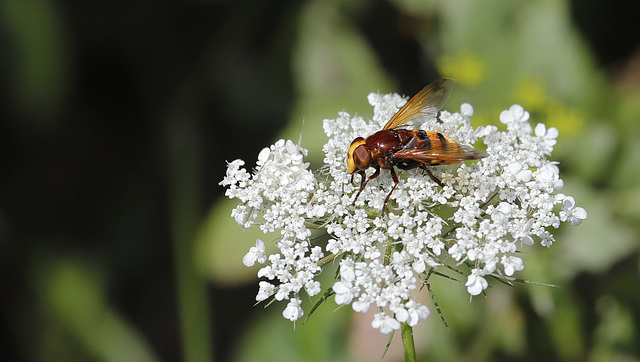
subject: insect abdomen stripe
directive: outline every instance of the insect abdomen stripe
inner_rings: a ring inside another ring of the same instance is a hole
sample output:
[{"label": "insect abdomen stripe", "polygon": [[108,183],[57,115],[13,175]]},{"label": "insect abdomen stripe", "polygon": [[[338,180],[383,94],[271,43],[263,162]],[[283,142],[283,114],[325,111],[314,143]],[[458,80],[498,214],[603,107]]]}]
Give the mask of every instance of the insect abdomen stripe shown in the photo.
[{"label": "insect abdomen stripe", "polygon": [[424,149],[429,150],[431,149],[431,142],[426,131],[422,130],[420,130],[418,134],[418,137],[423,141],[423,145]]},{"label": "insect abdomen stripe", "polygon": [[437,133],[438,138],[441,144],[441,147],[443,151],[446,150],[447,146],[446,140],[444,136],[440,133]]}]

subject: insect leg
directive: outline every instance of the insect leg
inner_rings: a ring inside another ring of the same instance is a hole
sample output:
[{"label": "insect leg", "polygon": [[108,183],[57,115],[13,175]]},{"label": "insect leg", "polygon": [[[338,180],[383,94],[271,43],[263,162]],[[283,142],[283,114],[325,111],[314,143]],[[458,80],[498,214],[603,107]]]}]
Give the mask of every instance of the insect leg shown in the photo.
[{"label": "insect leg", "polygon": [[[361,177],[360,187],[361,189],[365,186],[363,185],[365,182],[365,173],[364,171],[361,171],[357,172]],[[354,174],[351,174],[351,180],[350,182],[353,186],[354,178],[354,177],[356,173],[352,173]]]},{"label": "insect leg", "polygon": [[444,184],[434,175],[432,173],[427,167],[424,163],[416,163],[414,164],[409,164],[401,168],[408,170],[419,167],[425,171],[433,181],[437,183],[439,186],[444,187]]},{"label": "insect leg", "polygon": [[392,178],[394,182],[394,185],[389,193],[385,199],[382,210],[383,214],[386,207],[388,201],[391,195],[397,186],[398,184],[398,179],[393,167],[391,167],[390,170]]},{"label": "insect leg", "polygon": [[362,177],[362,181],[360,189],[356,195],[353,202],[354,205],[358,197],[365,187],[368,182],[372,179],[378,177],[380,174],[380,169],[378,166],[374,166],[375,168],[375,173],[373,174],[365,181],[365,173],[366,172],[362,171],[360,173]]},{"label": "insect leg", "polygon": [[432,173],[427,167],[422,167],[427,173],[433,181],[437,183],[440,187],[444,188],[444,184],[435,176]]}]

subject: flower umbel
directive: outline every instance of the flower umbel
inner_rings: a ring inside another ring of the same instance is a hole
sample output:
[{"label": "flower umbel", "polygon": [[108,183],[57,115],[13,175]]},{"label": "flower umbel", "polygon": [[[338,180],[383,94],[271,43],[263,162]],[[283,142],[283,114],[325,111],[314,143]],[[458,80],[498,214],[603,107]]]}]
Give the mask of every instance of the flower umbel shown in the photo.
[{"label": "flower umbel", "polygon": [[[258,226],[264,233],[280,232],[276,242],[278,252],[268,255],[263,242],[259,239],[242,260],[246,266],[262,265],[257,277],[262,278],[256,300],[289,300],[282,316],[294,322],[304,315],[300,295],[303,288],[309,296],[317,295],[323,290],[317,278],[329,260],[339,260],[339,277],[331,287],[337,304],[350,305],[357,312],[377,311],[371,325],[385,334],[399,328],[402,322],[413,326],[429,316],[429,308],[413,299],[411,293],[426,280],[433,270],[448,264],[467,274],[465,286],[470,295],[480,295],[488,286],[487,276],[506,278],[523,269],[524,261],[516,255],[522,248],[537,243],[549,247],[554,241],[552,230],[565,221],[578,226],[587,216],[586,210],[577,206],[573,197],[555,193],[564,187],[556,162],[549,160],[559,132],[542,124],[531,127],[528,113],[518,104],[501,113],[499,118],[508,128],[503,132],[491,124],[474,129],[469,123],[474,109],[468,104],[463,104],[460,113],[441,112],[439,119],[426,120],[419,128],[442,133],[462,144],[472,145],[481,140],[489,156],[478,161],[456,165],[429,167],[445,186],[440,187],[419,169],[397,171],[400,182],[388,201],[386,214],[381,213],[383,202],[393,183],[387,171],[372,179],[354,204],[353,199],[360,185],[352,185],[345,160],[350,143],[355,137],[367,137],[380,129],[407,100],[396,94],[372,94],[367,97],[375,111],[371,121],[341,111],[336,119],[325,119],[323,128],[329,139],[323,148],[325,166],[315,174],[303,160],[308,151],[290,141],[281,140],[260,152],[255,170],[251,173],[243,168],[244,160],[229,162],[226,176],[220,184],[227,187],[226,196],[241,201],[231,214],[242,227]],[[327,243],[316,243],[311,231],[320,229],[330,236]]]}]

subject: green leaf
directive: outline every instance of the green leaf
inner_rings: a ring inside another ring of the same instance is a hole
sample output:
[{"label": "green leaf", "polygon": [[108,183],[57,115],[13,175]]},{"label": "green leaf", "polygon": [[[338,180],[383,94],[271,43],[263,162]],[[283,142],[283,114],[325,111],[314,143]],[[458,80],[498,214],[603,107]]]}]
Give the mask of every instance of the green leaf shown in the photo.
[{"label": "green leaf", "polygon": [[[44,312],[53,324],[75,339],[89,355],[98,360],[117,361],[156,361],[157,359],[149,343],[139,331],[112,306],[107,302],[105,284],[95,268],[72,259],[52,256],[50,251],[45,251],[36,258],[34,287],[40,298],[46,305]],[[67,359],[55,354],[66,347],[57,345],[43,350],[43,360]],[[61,335],[50,335],[45,338],[58,340],[58,344],[71,343],[60,339]],[[56,328],[50,328],[41,332],[46,333],[56,333]]]},{"label": "green leaf", "polygon": [[[346,361],[351,360],[347,352],[347,342],[348,324],[352,312],[351,308],[341,308],[335,309],[335,304],[332,299],[330,302],[317,309],[312,317],[305,324],[299,323],[294,324],[282,317],[282,311],[285,307],[285,302],[274,303],[265,310],[259,308],[256,312],[259,316],[257,321],[247,331],[237,347],[233,360],[244,361]],[[303,303],[303,309],[309,311],[309,303]]]},{"label": "green leaf", "polygon": [[212,208],[200,227],[196,237],[195,246],[196,253],[194,257],[197,267],[204,274],[210,277],[218,285],[236,285],[248,282],[255,278],[259,266],[248,268],[242,262],[243,256],[255,245],[256,239],[262,239],[265,244],[267,254],[273,254],[276,250],[274,240],[276,235],[270,234],[266,235],[256,226],[246,229],[235,222],[231,215],[231,210],[238,205],[238,200],[222,199]]},{"label": "green leaf", "polygon": [[578,206],[582,207],[588,212],[588,218],[576,227],[567,224],[556,236],[557,243],[553,247],[560,247],[560,257],[556,259],[558,263],[555,267],[559,275],[566,277],[572,276],[582,271],[586,271],[597,274],[605,271],[615,263],[637,249],[636,236],[628,226],[615,216],[612,202],[613,198],[610,193],[601,191],[597,192],[584,186],[581,182],[575,182],[570,179],[565,179],[565,188],[571,189],[571,194],[575,197]]}]

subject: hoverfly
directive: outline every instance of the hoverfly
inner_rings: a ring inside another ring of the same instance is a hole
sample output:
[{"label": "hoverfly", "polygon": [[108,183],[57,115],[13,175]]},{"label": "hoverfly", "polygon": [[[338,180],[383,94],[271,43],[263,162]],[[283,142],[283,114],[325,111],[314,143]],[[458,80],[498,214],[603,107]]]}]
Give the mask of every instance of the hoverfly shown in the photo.
[{"label": "hoverfly", "polygon": [[[431,179],[440,186],[444,187],[443,183],[431,173],[427,166],[456,164],[468,160],[480,159],[489,156],[486,152],[479,150],[467,145],[463,145],[438,132],[402,128],[409,126],[416,126],[435,117],[447,100],[453,88],[453,79],[441,79],[429,84],[408,101],[387,123],[383,129],[366,138],[360,137],[354,139],[349,148],[347,159],[348,172],[352,175],[351,183],[356,172],[361,175],[361,186],[355,198],[354,203],[369,181],[380,175],[380,169],[389,169],[394,182],[394,185],[384,201],[383,212],[391,195],[398,184],[398,180],[394,167],[407,170],[419,167],[425,170]],[[372,166],[376,171],[366,180],[365,170]]]}]

